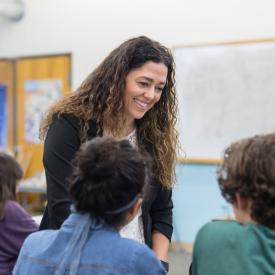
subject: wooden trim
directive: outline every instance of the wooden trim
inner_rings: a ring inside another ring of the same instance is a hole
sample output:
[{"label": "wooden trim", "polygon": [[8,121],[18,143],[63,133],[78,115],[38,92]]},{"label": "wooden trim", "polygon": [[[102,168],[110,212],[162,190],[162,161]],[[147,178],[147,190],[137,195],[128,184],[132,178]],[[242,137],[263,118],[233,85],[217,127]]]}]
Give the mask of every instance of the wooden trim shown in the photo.
[{"label": "wooden trim", "polygon": [[273,38],[267,38],[251,39],[245,40],[227,41],[220,41],[204,43],[199,43],[181,44],[172,46],[172,50],[174,53],[176,49],[181,48],[189,48],[202,47],[215,46],[230,45],[247,44],[266,43],[275,43],[275,37]]},{"label": "wooden trim", "polygon": [[42,58],[57,57],[68,56],[71,60],[72,54],[70,53],[56,53],[54,54],[44,54],[38,55],[26,56],[28,55],[24,56],[15,57],[13,58],[17,60],[28,59],[33,59]]},{"label": "wooden trim", "polygon": [[1,58],[0,56],[0,61],[3,62],[10,62],[14,59],[12,58]]},{"label": "wooden trim", "polygon": [[7,87],[7,99],[6,97],[7,103],[6,101],[7,107],[7,119],[6,124],[7,122],[6,128],[7,126],[6,133],[6,144],[7,150],[11,151],[11,153],[14,149],[14,144],[15,146],[14,139],[15,134],[13,128],[15,116],[14,115],[14,103],[13,99],[14,95],[14,77],[13,72],[14,66],[13,59],[4,58],[0,58],[0,64],[1,62],[0,69],[0,82],[6,85]]},{"label": "wooden trim", "polygon": [[18,142],[17,135],[17,98],[16,93],[17,89],[16,72],[16,63],[15,59],[12,59],[12,83],[13,95],[12,99],[13,109],[13,118],[12,122],[13,136],[12,134],[13,141],[12,139],[13,146],[13,150],[17,155],[17,146]]},{"label": "wooden trim", "polygon": [[177,159],[177,163],[194,164],[203,164],[207,165],[210,164],[217,165],[222,163],[222,160],[220,159],[213,159],[197,158],[192,158],[178,157]]}]

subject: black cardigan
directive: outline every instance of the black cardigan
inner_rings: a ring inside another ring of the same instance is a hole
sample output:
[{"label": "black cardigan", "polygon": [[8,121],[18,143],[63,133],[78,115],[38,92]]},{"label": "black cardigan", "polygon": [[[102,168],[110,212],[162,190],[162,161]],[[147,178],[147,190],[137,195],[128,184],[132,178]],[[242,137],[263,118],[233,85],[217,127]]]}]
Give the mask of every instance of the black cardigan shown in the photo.
[{"label": "black cardigan", "polygon": [[[79,136],[79,119],[68,115],[64,115],[55,120],[49,129],[45,140],[44,149],[43,161],[45,169],[47,186],[47,195],[48,203],[45,210],[39,230],[48,229],[58,229],[70,213],[70,209],[71,201],[68,193],[66,180],[72,171],[71,162],[76,152],[79,148],[81,144]],[[173,207],[172,198],[172,191],[168,190],[158,183],[152,182],[149,187],[149,195],[142,205],[142,214],[144,230],[145,243],[150,247],[152,246],[152,231],[155,229],[166,236],[170,241],[173,229],[172,222],[172,211]],[[89,134],[89,138],[96,137],[96,126],[93,126]]]}]

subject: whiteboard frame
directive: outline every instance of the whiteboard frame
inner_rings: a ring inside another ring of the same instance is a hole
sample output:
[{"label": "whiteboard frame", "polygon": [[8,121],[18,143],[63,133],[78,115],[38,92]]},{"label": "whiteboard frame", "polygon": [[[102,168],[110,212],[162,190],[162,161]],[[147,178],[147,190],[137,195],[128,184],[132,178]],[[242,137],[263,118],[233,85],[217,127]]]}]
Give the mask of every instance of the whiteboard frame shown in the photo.
[{"label": "whiteboard frame", "polygon": [[[198,43],[182,44],[178,44],[171,47],[172,53],[175,61],[175,53],[177,49],[185,48],[189,48],[210,47],[216,46],[237,45],[253,44],[270,43],[275,43],[275,37],[271,37],[267,38],[263,38],[247,39],[234,40],[222,41],[204,42]],[[177,158],[177,163],[201,164],[220,164],[222,163],[222,159],[212,158],[192,158],[194,157],[187,158],[180,154]]]}]

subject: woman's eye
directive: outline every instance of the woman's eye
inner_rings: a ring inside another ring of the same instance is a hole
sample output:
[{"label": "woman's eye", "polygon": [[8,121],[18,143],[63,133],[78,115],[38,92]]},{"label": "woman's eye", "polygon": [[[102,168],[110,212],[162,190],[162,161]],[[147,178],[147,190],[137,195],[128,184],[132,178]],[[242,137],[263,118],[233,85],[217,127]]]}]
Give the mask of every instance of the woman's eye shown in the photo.
[{"label": "woman's eye", "polygon": [[163,88],[164,87],[156,87],[156,89],[158,92],[162,92]]},{"label": "woman's eye", "polygon": [[139,85],[142,87],[148,87],[148,83],[146,82],[139,82]]}]

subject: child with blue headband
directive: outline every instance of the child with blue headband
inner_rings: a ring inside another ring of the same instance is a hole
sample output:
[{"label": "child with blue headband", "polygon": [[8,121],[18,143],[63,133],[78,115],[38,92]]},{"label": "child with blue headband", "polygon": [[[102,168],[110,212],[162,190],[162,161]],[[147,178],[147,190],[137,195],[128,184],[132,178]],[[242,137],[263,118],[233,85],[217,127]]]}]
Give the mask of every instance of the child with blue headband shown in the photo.
[{"label": "child with blue headband", "polygon": [[119,230],[136,216],[142,203],[145,183],[148,179],[148,157],[130,145],[128,140],[116,140],[112,138],[95,138],[84,145],[77,153],[73,163],[73,172],[70,181],[69,191],[73,201],[72,212],[59,230],[44,230],[31,235],[25,241],[22,248],[13,274],[43,275],[48,274],[60,275],[64,274],[99,275],[111,274],[152,275],[166,273],[160,262],[149,248],[133,240],[122,238],[119,234]]}]

